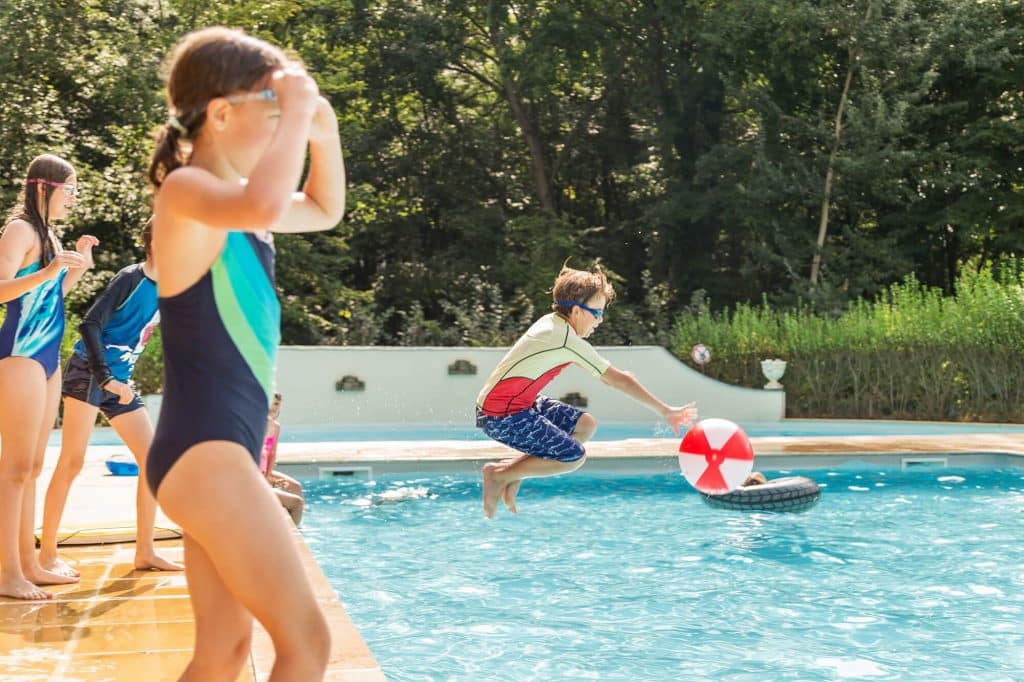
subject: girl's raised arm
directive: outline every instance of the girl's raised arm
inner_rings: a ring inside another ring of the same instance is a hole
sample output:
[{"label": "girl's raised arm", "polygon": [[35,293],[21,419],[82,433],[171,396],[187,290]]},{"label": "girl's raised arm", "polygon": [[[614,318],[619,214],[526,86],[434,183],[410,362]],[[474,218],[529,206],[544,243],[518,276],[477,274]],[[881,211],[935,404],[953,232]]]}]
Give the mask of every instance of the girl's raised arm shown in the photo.
[{"label": "girl's raised arm", "polygon": [[[318,95],[317,85],[306,72],[296,67],[275,72],[272,84],[280,110],[280,117],[269,143],[244,183],[220,178],[209,170],[193,165],[179,167],[165,177],[156,198],[157,212],[184,220],[191,220],[211,228],[253,231],[269,230],[278,224],[291,205],[295,187],[300,179]],[[217,97],[207,104],[205,126],[223,126],[231,116],[266,116],[259,111],[243,111],[245,107],[270,107],[275,105],[268,101],[231,102],[228,97]]]},{"label": "girl's raised arm", "polygon": [[281,220],[272,229],[276,232],[304,232],[328,230],[336,226],[344,216],[346,193],[346,174],[335,112],[326,99],[321,96],[318,100],[309,140],[310,158],[310,169],[302,192],[294,192],[291,204]]}]

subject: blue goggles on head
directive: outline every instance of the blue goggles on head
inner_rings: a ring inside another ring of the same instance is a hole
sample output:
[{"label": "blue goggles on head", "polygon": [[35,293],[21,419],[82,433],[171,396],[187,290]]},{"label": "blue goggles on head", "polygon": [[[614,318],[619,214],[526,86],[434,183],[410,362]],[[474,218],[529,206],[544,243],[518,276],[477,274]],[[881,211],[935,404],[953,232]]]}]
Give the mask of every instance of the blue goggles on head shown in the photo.
[{"label": "blue goggles on head", "polygon": [[583,303],[578,301],[564,301],[560,300],[555,302],[557,305],[569,308],[576,306],[590,313],[597,319],[601,319],[603,316],[603,309],[598,309],[590,307]]}]

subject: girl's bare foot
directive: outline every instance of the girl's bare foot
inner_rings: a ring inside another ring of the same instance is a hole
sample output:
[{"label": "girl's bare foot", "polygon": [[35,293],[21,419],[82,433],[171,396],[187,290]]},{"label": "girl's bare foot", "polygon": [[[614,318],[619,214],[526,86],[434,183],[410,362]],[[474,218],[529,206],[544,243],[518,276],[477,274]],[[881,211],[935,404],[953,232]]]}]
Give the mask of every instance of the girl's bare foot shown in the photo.
[{"label": "girl's bare foot", "polygon": [[498,502],[506,485],[497,480],[496,475],[500,465],[496,463],[489,463],[484,465],[482,470],[483,484],[483,510],[487,518],[493,518],[497,508]]},{"label": "girl's bare foot", "polygon": [[135,570],[168,571],[179,571],[184,570],[184,566],[175,562],[162,558],[154,552],[144,554],[136,553],[134,563]]},{"label": "girl's bare foot", "polygon": [[39,565],[43,570],[63,576],[76,578],[80,577],[80,572],[72,566],[57,556],[49,557],[40,553],[39,560]]},{"label": "girl's bare foot", "polygon": [[0,596],[13,597],[11,598],[26,600],[43,600],[53,598],[52,594],[38,587],[23,577],[19,576],[0,581]]},{"label": "girl's bare foot", "polygon": [[52,571],[46,570],[41,566],[37,564],[36,565],[22,568],[25,579],[36,585],[54,585],[75,583],[79,581],[80,577],[76,575],[63,575]]},{"label": "girl's bare foot", "polygon": [[508,484],[504,489],[501,496],[506,506],[512,514],[517,514],[516,497],[522,482],[522,479]]}]

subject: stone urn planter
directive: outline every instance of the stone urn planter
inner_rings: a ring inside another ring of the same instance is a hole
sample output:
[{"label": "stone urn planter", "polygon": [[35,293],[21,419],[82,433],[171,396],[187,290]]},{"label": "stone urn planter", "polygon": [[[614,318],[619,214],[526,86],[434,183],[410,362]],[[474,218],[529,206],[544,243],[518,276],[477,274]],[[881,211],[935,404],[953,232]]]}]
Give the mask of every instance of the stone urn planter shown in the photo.
[{"label": "stone urn planter", "polygon": [[770,390],[779,390],[784,387],[779,381],[782,377],[785,371],[787,363],[783,360],[779,359],[766,359],[761,361],[762,372],[769,381],[763,388]]}]

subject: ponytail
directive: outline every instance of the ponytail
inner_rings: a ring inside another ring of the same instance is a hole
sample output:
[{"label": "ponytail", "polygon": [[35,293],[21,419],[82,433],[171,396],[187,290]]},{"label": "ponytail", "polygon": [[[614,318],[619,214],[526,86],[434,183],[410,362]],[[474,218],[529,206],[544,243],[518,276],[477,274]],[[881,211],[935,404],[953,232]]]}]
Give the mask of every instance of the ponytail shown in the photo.
[{"label": "ponytail", "polygon": [[241,31],[220,27],[211,27],[189,33],[175,46],[167,67],[167,102],[170,115],[166,123],[159,131],[148,174],[150,182],[158,190],[170,172],[190,162],[192,144],[205,122],[207,105],[213,98],[252,90],[274,71],[287,65],[290,61],[280,49]]},{"label": "ponytail", "polygon": [[169,173],[185,164],[187,160],[181,146],[180,142],[182,135],[174,125],[167,123],[158,131],[156,146],[151,161],[148,173],[149,180],[157,190]]},{"label": "ponytail", "polygon": [[153,224],[154,220],[151,215],[140,232],[140,241],[145,253],[147,259],[152,256],[152,242]]}]

